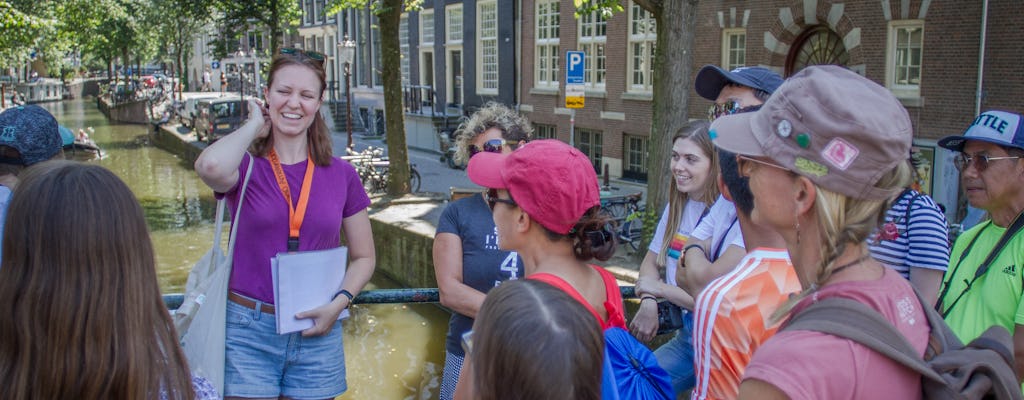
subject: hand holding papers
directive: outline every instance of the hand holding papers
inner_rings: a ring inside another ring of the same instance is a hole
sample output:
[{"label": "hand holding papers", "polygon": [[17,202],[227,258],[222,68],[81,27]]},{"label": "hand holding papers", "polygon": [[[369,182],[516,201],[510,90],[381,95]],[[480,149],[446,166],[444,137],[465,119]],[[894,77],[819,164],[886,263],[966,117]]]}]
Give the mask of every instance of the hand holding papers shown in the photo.
[{"label": "hand holding papers", "polygon": [[[279,253],[271,262],[276,312],[277,334],[284,334],[307,329],[315,326],[312,319],[295,319],[297,313],[314,309],[330,302],[343,282],[347,264],[347,247],[339,247],[334,249],[289,253]],[[349,312],[346,308],[337,319],[348,318]]]}]

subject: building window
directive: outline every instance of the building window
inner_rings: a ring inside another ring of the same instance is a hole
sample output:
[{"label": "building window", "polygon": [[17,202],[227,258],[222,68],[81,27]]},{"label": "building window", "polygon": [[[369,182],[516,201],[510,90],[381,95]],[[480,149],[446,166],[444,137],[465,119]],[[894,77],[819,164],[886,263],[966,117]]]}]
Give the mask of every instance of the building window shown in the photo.
[{"label": "building window", "polygon": [[557,139],[557,126],[555,125],[541,124],[533,123],[534,131],[534,140],[545,139]]},{"label": "building window", "polygon": [[308,26],[311,22],[311,18],[313,14],[313,5],[311,0],[305,0],[301,3],[303,4],[303,24]]},{"label": "building window", "polygon": [[648,149],[648,138],[644,136],[630,135],[624,135],[625,149],[625,157],[622,174],[623,178],[631,179],[641,181],[647,181]]},{"label": "building window", "polygon": [[923,39],[923,21],[919,20],[890,21],[889,30],[886,85],[900,98],[919,97],[921,74]]},{"label": "building window", "polygon": [[399,34],[400,46],[401,77],[403,86],[410,84],[410,52],[409,37],[408,18],[406,14],[403,14],[400,18]]},{"label": "building window", "polygon": [[656,21],[650,13],[635,3],[630,6],[629,49],[629,91],[651,92],[652,83],[656,42]]},{"label": "building window", "polygon": [[605,50],[607,22],[600,12],[594,12],[579,17],[579,38],[578,43],[579,50],[584,51],[586,55],[584,77],[585,85],[590,88],[603,89],[605,84],[606,64]]},{"label": "building window", "polygon": [[434,9],[427,9],[420,12],[420,44],[423,46],[431,46],[434,42]]},{"label": "building window", "polygon": [[576,128],[576,147],[588,157],[597,173],[601,175],[603,136],[601,131],[581,128]]},{"label": "building window", "polygon": [[816,65],[831,65],[848,66],[850,57],[842,38],[828,27],[823,25],[817,25],[806,29],[797,37],[787,56],[785,67],[785,76],[789,77],[807,66]]},{"label": "building window", "polygon": [[732,70],[741,67],[746,66],[745,56],[746,48],[745,38],[746,34],[745,28],[723,29],[722,44],[722,66],[727,70]]},{"label": "building window", "polygon": [[498,94],[498,43],[497,10],[496,1],[478,3],[477,16],[478,25],[477,48],[479,52],[478,63],[478,80],[477,91],[481,94]]},{"label": "building window", "polygon": [[460,4],[448,6],[446,10],[446,43],[461,43],[463,36],[463,20],[462,5]]},{"label": "building window", "polygon": [[536,50],[535,61],[536,65],[535,76],[535,86],[557,88],[559,84],[559,64],[560,54],[559,47],[560,35],[559,28],[560,24],[559,7],[559,1],[555,0],[538,1],[536,5],[536,31],[535,40]]},{"label": "building window", "polygon": [[264,52],[264,45],[263,36],[260,31],[249,31],[247,35],[248,43],[248,47],[250,52]]}]

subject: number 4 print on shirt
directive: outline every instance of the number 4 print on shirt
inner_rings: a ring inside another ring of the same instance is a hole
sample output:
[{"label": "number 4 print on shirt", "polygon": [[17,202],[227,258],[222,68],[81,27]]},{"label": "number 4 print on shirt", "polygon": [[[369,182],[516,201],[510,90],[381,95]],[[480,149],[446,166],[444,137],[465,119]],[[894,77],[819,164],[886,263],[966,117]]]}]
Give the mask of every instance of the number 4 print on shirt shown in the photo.
[{"label": "number 4 print on shirt", "polygon": [[[514,280],[518,279],[518,274],[519,270],[518,263],[518,257],[517,253],[513,251],[509,253],[500,266],[500,270],[509,273],[509,280]],[[499,281],[495,281],[495,286],[497,286],[501,283],[500,279]]]}]

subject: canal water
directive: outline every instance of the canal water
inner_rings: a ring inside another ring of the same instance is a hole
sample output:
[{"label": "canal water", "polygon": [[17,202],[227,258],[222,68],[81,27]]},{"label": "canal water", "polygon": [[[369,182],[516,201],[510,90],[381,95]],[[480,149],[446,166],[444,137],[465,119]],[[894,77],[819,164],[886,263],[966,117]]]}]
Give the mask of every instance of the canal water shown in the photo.
[{"label": "canal water", "polygon": [[[41,104],[53,113],[61,124],[75,130],[86,127],[94,128],[93,139],[103,151],[103,157],[94,161],[113,171],[133,190],[145,212],[156,254],[161,290],[165,293],[182,292],[190,268],[211,246],[216,202],[210,189],[204,185],[187,162],[150,144],[148,133],[149,126],[110,123],[97,108],[94,99]],[[448,313],[436,306],[425,304],[394,304],[390,305],[361,305],[352,307],[352,316],[343,323],[348,390],[340,399],[432,399],[438,396],[443,362]],[[366,288],[394,288],[398,285],[378,274]],[[377,252],[390,251],[379,242]],[[228,237],[225,226],[224,241]]]}]

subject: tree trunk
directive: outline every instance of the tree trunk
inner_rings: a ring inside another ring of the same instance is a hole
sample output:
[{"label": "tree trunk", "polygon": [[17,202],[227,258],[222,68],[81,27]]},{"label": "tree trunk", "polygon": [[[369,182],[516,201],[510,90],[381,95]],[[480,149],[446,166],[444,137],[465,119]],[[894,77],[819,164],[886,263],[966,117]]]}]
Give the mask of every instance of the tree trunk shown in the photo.
[{"label": "tree trunk", "polygon": [[401,86],[399,29],[401,12],[403,8],[403,0],[383,0],[383,11],[377,15],[380,27],[382,56],[381,61],[385,115],[386,135],[390,164],[389,170],[388,195],[396,197],[401,196],[410,192],[410,169],[404,124]]},{"label": "tree trunk", "polygon": [[689,95],[692,89],[694,36],[695,32],[698,0],[675,0],[664,2],[660,13],[656,14],[658,43],[654,65],[658,66],[653,77],[653,119],[649,145],[649,155],[647,193],[647,209],[659,215],[667,201],[669,192],[675,189],[671,182],[670,159],[667,149],[672,149],[671,139],[675,132],[688,121]]}]

